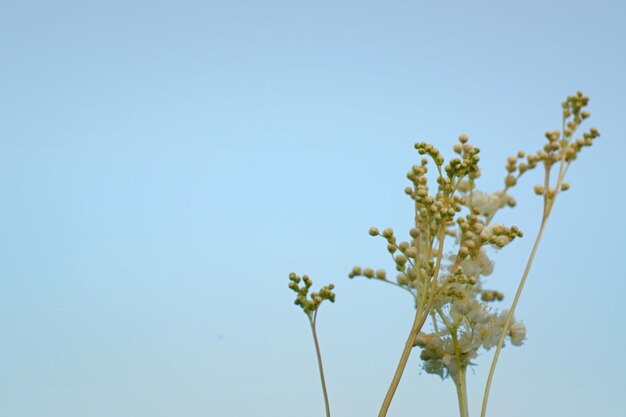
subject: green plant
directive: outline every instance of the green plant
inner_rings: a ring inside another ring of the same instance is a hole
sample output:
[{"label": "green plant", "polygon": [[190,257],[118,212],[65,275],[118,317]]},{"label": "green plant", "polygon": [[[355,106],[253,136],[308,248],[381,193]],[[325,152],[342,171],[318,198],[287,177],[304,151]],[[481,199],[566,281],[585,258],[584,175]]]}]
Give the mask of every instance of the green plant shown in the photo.
[{"label": "green plant", "polygon": [[[469,417],[466,383],[467,370],[480,350],[495,350],[482,403],[481,417],[485,417],[490,387],[500,353],[506,339],[515,347],[522,344],[526,334],[526,327],[513,317],[549,217],[559,193],[570,188],[564,179],[569,167],[583,148],[590,146],[600,133],[593,127],[575,139],[580,124],[590,116],[584,109],[589,99],[579,92],[562,102],[562,129],[545,133],[547,142],[540,151],[527,155],[522,151],[508,157],[503,189],[491,194],[478,190],[480,150],[469,143],[468,135],[461,135],[452,150],[458,155],[446,163],[439,150],[427,143],[416,143],[415,148],[424,158],[406,174],[411,184],[404,190],[414,203],[414,223],[407,240],[399,240],[391,227],[381,231],[373,226],[368,233],[384,240],[397,272],[396,280],[388,279],[386,270],[355,266],[349,274],[350,279],[358,276],[387,283],[408,292],[415,302],[414,319],[395,372],[378,415],[386,416],[412,350],[418,347],[425,372],[451,379],[455,385],[461,417]],[[483,287],[483,278],[493,272],[492,252],[503,248],[524,235],[517,226],[507,226],[494,223],[495,214],[505,207],[513,207],[517,204],[510,192],[527,173],[539,167],[544,167],[543,183],[534,187],[535,193],[544,199],[540,227],[510,309],[499,312],[490,305],[503,299],[503,293]],[[330,414],[315,326],[316,311],[324,298],[334,301],[333,286],[324,287],[319,293],[312,293],[310,302],[306,297],[312,281],[305,275],[303,279],[306,286],[299,288],[300,278],[292,273],[290,287],[299,294],[296,301],[309,317],[316,347],[327,415]],[[427,177],[432,162],[437,185],[431,190]],[[432,325],[432,332],[421,331],[429,319]]]}]

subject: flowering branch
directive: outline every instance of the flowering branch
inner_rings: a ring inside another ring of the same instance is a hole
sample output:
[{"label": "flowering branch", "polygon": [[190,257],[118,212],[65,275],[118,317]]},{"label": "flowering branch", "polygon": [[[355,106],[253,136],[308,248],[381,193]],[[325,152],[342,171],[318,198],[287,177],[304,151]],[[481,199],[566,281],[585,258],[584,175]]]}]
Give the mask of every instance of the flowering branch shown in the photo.
[{"label": "flowering branch", "polygon": [[[563,180],[571,163],[583,147],[591,146],[593,139],[599,137],[598,129],[592,128],[583,135],[583,139],[572,140],[573,135],[584,119],[588,118],[590,114],[581,110],[588,104],[588,99],[579,92],[575,95],[568,97],[566,101],[562,103],[564,132],[554,131],[546,133],[547,145],[531,159],[535,161],[543,161],[545,169],[544,186],[535,186],[535,193],[543,196],[543,212],[541,224],[532,250],[505,322],[503,332],[498,342],[486,384],[481,411],[481,417],[485,417],[490,388],[501,349],[504,343],[504,338],[510,327],[513,315],[522,292],[549,217],[559,192],[568,190],[570,185]],[[550,172],[553,165],[558,162],[559,169],[555,186],[550,187]]]},{"label": "flowering branch", "polygon": [[[446,164],[439,150],[423,141],[414,145],[418,153],[427,156],[409,170],[407,177],[412,184],[403,190],[414,202],[414,225],[409,231],[410,240],[400,242],[391,227],[380,232],[375,226],[369,229],[369,235],[382,237],[393,260],[397,274],[395,281],[389,279],[385,270],[354,266],[348,277],[363,277],[387,283],[409,292],[415,304],[414,318],[395,372],[377,417],[386,417],[413,348],[420,347],[423,371],[443,378],[450,377],[455,384],[461,417],[469,417],[466,378],[468,368],[480,349],[489,350],[496,347],[483,398],[481,417],[485,417],[489,392],[498,359],[506,338],[515,346],[520,346],[526,337],[526,327],[513,317],[557,195],[570,187],[563,179],[582,148],[590,146],[599,133],[594,127],[577,139],[572,138],[578,127],[590,114],[582,110],[589,100],[579,92],[563,102],[563,131],[546,132],[547,144],[538,152],[528,155],[523,150],[507,158],[504,189],[491,194],[482,191],[475,186],[481,174],[478,164],[480,150],[469,143],[468,135],[461,135],[452,150],[458,155]],[[534,190],[544,201],[541,225],[527,264],[510,309],[497,313],[488,303],[503,301],[503,293],[484,287],[484,279],[494,271],[490,253],[502,249],[524,233],[517,227],[492,223],[498,211],[506,207],[516,207],[516,201],[509,193],[520,178],[541,164],[545,167],[544,185],[535,185]],[[329,285],[306,298],[312,284],[307,275],[303,276],[304,286],[299,286],[300,278],[292,273],[289,286],[298,294],[296,301],[308,316],[315,344],[327,415],[330,416],[321,358],[315,327],[317,310],[323,299],[334,301],[333,286]],[[431,160],[436,168],[436,189],[431,193],[426,175]],[[550,180],[551,168],[558,164],[559,169],[553,186]],[[433,330],[429,333],[421,331],[430,317]]]},{"label": "flowering branch", "polygon": [[[295,303],[296,305],[300,306],[307,316],[309,321],[315,345],[319,371],[324,399],[326,413],[326,417],[330,417],[330,409],[324,374],[321,354],[316,331],[316,320],[319,307],[324,300],[335,301],[335,294],[331,291],[335,288],[333,284],[321,288],[318,294],[314,292],[310,294],[310,299],[307,299],[308,292],[312,285],[312,281],[307,275],[303,275],[302,278],[293,273],[289,273],[290,282],[289,287],[298,294]],[[304,284],[301,288],[299,284],[302,279]]]}]

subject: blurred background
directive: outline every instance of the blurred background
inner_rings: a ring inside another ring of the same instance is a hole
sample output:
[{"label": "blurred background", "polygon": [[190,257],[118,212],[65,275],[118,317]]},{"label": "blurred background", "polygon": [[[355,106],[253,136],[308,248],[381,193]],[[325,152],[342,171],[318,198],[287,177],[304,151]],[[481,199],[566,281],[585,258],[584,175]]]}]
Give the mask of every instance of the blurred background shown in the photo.
[{"label": "blurred background", "polygon": [[[591,98],[586,128],[597,126],[603,136],[574,163],[567,176],[573,188],[558,199],[516,315],[529,328],[523,348],[504,348],[491,392],[489,416],[612,417],[626,415],[625,279],[620,259],[624,254],[624,187],[625,7],[622,2],[376,1],[23,1],[0,4],[0,414],[4,417],[152,417],[239,416],[312,417],[325,413],[307,317],[293,305],[293,293],[287,288],[289,271],[310,274],[316,287],[333,281],[338,302],[322,306],[317,324],[333,416],[376,416],[392,376],[413,317],[412,301],[404,292],[376,282],[346,278],[354,264],[394,270],[383,242],[366,234],[369,226],[394,227],[399,236],[408,236],[413,208],[404,193],[406,170],[420,158],[412,144],[428,140],[448,155],[461,132],[481,149],[483,191],[501,189],[506,157],[519,150],[536,151],[544,144],[543,132],[561,127],[560,102],[579,89]],[[540,222],[541,201],[531,191],[542,175],[534,171],[513,192],[519,207],[503,211],[497,221],[518,225],[527,235],[495,255],[495,270],[487,285],[506,293],[501,309],[509,305]],[[390,411],[391,416],[458,416],[454,384],[423,373],[417,354],[411,360]],[[468,379],[471,414],[477,416],[492,352],[479,357]]]}]

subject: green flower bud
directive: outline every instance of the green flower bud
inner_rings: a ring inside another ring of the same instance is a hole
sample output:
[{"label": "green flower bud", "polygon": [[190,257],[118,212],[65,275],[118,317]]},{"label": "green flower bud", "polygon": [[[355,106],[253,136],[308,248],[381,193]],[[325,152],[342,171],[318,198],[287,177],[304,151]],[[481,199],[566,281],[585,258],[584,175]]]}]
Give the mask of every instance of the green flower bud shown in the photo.
[{"label": "green flower bud", "polygon": [[403,265],[407,262],[407,258],[404,255],[400,254],[398,254],[395,258],[396,265],[397,264],[401,266]]}]

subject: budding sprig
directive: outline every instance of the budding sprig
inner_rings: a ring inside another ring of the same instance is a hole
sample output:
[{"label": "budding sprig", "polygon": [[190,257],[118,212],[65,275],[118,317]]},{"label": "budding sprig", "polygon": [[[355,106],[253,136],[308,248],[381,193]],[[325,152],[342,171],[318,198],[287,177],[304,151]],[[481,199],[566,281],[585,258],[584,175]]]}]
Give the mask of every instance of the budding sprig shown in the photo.
[{"label": "budding sprig", "polygon": [[[561,191],[567,191],[570,187],[569,183],[564,181],[565,175],[571,164],[577,157],[583,148],[591,146],[596,138],[600,136],[598,130],[592,127],[579,138],[574,139],[575,134],[584,120],[590,117],[590,113],[583,110],[588,104],[589,99],[579,91],[575,95],[569,96],[562,104],[562,131],[557,130],[545,132],[545,136],[548,142],[539,152],[531,156],[535,162],[542,162],[545,168],[544,185],[535,185],[534,190],[537,195],[544,196],[544,217],[548,216],[554,204],[557,194]],[[552,182],[550,178],[551,170],[556,164],[560,165],[556,180]]]},{"label": "budding sprig", "polygon": [[[307,316],[315,323],[317,313],[320,306],[324,300],[335,301],[335,293],[331,291],[334,289],[334,285],[330,284],[321,288],[318,292],[313,292],[309,293],[309,291],[312,286],[313,282],[307,275],[299,276],[292,272],[289,276],[290,281],[289,288],[296,292],[297,296],[294,304],[300,306]],[[300,286],[301,280],[304,285]]]},{"label": "budding sprig", "polygon": [[[428,155],[438,168],[437,191],[434,195],[429,194],[428,182],[426,176],[428,172],[428,159],[422,159],[420,166],[415,164],[407,174],[407,178],[413,183],[413,187],[406,187],[405,192],[415,203],[415,226],[409,230],[411,240],[398,242],[392,228],[386,228],[381,232],[375,226],[369,229],[369,235],[384,238],[398,274],[395,282],[387,279],[385,271],[355,266],[348,277],[362,276],[372,278],[406,289],[415,299],[417,306],[425,307],[429,299],[436,296],[435,292],[445,291],[445,282],[438,282],[434,279],[436,262],[440,256],[436,247],[437,240],[441,248],[444,236],[460,236],[457,255],[453,257],[449,271],[452,275],[465,259],[475,259],[480,256],[483,247],[490,246],[499,249],[524,234],[515,226],[507,227],[500,225],[488,226],[487,219],[491,211],[486,212],[480,203],[484,193],[477,191],[475,205],[471,200],[472,187],[467,185],[480,177],[479,156],[480,149],[471,145],[467,135],[461,135],[458,143],[454,145],[453,151],[461,157],[454,158],[444,166],[445,161],[439,150],[432,145],[421,142],[414,145],[420,155]],[[512,197],[503,193],[498,199],[496,210],[506,204],[511,205]],[[459,213],[465,209],[469,211],[465,216]],[[483,221],[481,214],[486,217]]]},{"label": "budding sprig", "polygon": [[[498,341],[488,376],[481,409],[481,417],[485,417],[490,388],[501,349],[504,343],[505,335],[513,333],[520,327],[514,321],[513,315],[522,292],[545,228],[558,194],[562,191],[566,191],[571,187],[564,180],[567,171],[583,148],[591,146],[596,138],[600,136],[598,130],[593,127],[583,134],[581,138],[574,139],[574,135],[584,120],[590,116],[589,112],[583,110],[588,104],[589,99],[579,91],[574,95],[569,96],[562,104],[562,130],[547,131],[544,136],[548,141],[539,152],[527,156],[528,168],[534,168],[541,162],[545,168],[544,185],[536,184],[533,189],[537,195],[543,196],[543,213],[539,230],[525,269],[519,284],[510,309],[508,312],[503,326],[504,330]],[[551,171],[555,164],[559,166],[556,179],[551,181]]]},{"label": "budding sprig", "polygon": [[[507,205],[513,207],[516,201],[505,192],[516,183],[509,178],[505,183],[508,189],[491,195],[475,189],[475,182],[481,175],[479,149],[471,144],[467,135],[461,135],[452,150],[458,155],[447,163],[439,150],[430,144],[421,142],[414,145],[419,154],[429,156],[409,170],[407,177],[412,184],[403,191],[414,201],[415,224],[409,231],[410,239],[405,241],[397,238],[392,228],[379,229],[373,226],[369,230],[369,235],[383,238],[398,273],[395,282],[387,278],[385,271],[355,266],[349,274],[350,278],[361,276],[390,284],[408,291],[415,300],[416,318],[380,414],[385,414],[402,373],[412,346],[419,346],[415,341],[427,318],[431,317],[437,333],[455,361],[442,356],[435,365],[431,357],[424,365],[424,369],[444,377],[449,375],[456,381],[463,381],[466,368],[479,347],[492,347],[502,331],[503,320],[496,320],[497,314],[488,309],[485,302],[503,300],[503,295],[495,290],[482,289],[481,277],[491,274],[493,266],[487,255],[487,248],[500,249],[523,235],[517,226],[490,225],[490,221],[497,210]],[[436,167],[436,191],[431,193],[427,178],[430,159]],[[444,258],[443,249],[445,237],[454,237],[456,249]]]},{"label": "budding sprig", "polygon": [[[313,282],[307,275],[299,276],[292,272],[289,276],[290,281],[289,288],[296,292],[297,296],[294,303],[300,307],[308,317],[315,345],[319,371],[325,406],[326,416],[330,417],[330,409],[328,395],[326,387],[322,359],[316,329],[316,323],[317,315],[320,306],[324,300],[335,301],[335,295],[332,291],[335,285],[330,284],[321,288],[318,292],[309,292]],[[301,280],[304,285],[300,286]]]}]

